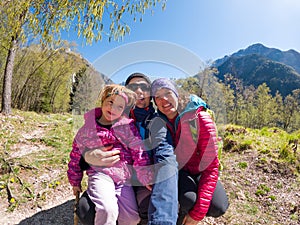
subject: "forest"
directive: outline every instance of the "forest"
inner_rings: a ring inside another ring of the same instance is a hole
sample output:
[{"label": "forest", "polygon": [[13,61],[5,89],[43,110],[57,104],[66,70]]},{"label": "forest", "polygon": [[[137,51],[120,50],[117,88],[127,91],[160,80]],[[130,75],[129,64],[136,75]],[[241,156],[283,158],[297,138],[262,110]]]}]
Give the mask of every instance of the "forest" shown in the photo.
[{"label": "forest", "polygon": [[[157,4],[165,8],[167,0],[116,1],[22,0],[1,0],[0,6],[0,96],[2,100],[0,118],[0,208],[0,224],[72,224],[74,199],[66,176],[66,172],[73,136],[76,130],[76,118],[95,106],[96,99],[103,85],[112,82],[105,74],[98,73],[76,50],[76,45],[61,39],[59,32],[73,30],[88,43],[104,39],[117,41],[130,33],[130,28],[126,23],[128,18],[142,22],[144,13]],[[219,72],[209,67],[203,71],[184,79],[174,79],[183,91],[200,96],[208,103],[214,112],[217,125],[224,142],[223,153],[220,159],[224,167],[220,173],[230,201],[230,208],[223,217],[217,219],[207,218],[203,224],[299,224],[300,219],[299,190],[299,164],[300,90],[296,89],[286,95],[279,92],[273,93],[263,81],[259,86],[246,85],[231,74],[227,74],[222,82],[215,75]]]},{"label": "forest", "polygon": [[[1,47],[0,52],[0,79],[1,113],[10,114],[12,108],[20,110],[42,113],[66,113],[81,114],[93,107],[103,84],[113,82],[104,74],[100,74],[83,58],[76,51],[76,44],[61,39],[61,32],[73,29],[77,31],[78,38],[82,37],[87,43],[104,39],[110,40],[119,40],[130,33],[130,29],[126,23],[126,19],[140,20],[142,23],[142,16],[147,10],[151,11],[156,5],[160,5],[163,11],[167,5],[165,0],[146,0],[135,2],[125,1],[121,4],[117,1],[100,1],[88,2],[60,0],[60,1],[25,0],[19,1],[17,5],[13,0],[5,0],[0,3],[0,19],[1,23],[0,32]],[[290,132],[297,130],[300,126],[300,89],[295,89],[289,94],[271,91],[269,87],[263,82],[258,86],[253,86],[248,81],[246,86],[232,74],[228,73],[222,81],[216,78],[217,70],[208,68],[185,79],[175,80],[182,89],[198,95],[208,102],[215,114],[218,124],[235,124],[251,128],[278,127]]]},{"label": "forest", "polygon": [[[77,53],[71,43],[65,42],[63,46],[56,50],[52,50],[44,48],[40,45],[32,45],[28,47],[19,49],[16,54],[15,65],[13,70],[12,93],[11,103],[13,108],[26,111],[33,111],[39,113],[68,113],[81,114],[94,107],[101,88],[105,83],[112,83],[111,80],[98,72],[84,59]],[[290,94],[284,97],[278,91],[274,96],[270,93],[270,89],[264,82],[256,88],[253,86],[244,86],[242,82],[230,74],[226,74],[226,78],[224,82],[218,79],[213,75],[217,72],[207,68],[206,70],[188,78],[176,79],[175,82],[184,90],[202,97],[210,106],[215,113],[216,119],[219,124],[235,124],[250,128],[277,127],[289,132],[299,129],[300,125],[300,89],[296,89]],[[4,51],[1,52],[1,77],[0,90],[2,90],[3,85],[3,59],[5,55]]]}]

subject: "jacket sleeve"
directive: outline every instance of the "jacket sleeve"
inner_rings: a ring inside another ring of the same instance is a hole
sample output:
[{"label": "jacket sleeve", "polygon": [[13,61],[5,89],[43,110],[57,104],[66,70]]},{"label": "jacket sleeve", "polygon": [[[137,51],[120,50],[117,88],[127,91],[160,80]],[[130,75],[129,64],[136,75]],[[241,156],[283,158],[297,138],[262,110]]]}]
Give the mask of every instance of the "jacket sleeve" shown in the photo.
[{"label": "jacket sleeve", "polygon": [[70,154],[70,161],[68,164],[68,168],[67,173],[69,182],[72,186],[76,186],[80,187],[83,176],[83,171],[81,170],[79,162],[81,157],[81,152],[77,144],[76,140],[74,140],[72,146],[72,150]]},{"label": "jacket sleeve", "polygon": [[197,114],[199,118],[199,124],[200,130],[198,140],[197,149],[200,154],[200,166],[201,176],[198,185],[198,193],[196,202],[193,208],[189,211],[189,215],[195,220],[199,221],[203,219],[208,211],[213,194],[218,180],[218,172],[219,162],[217,153],[218,149],[216,137],[216,128],[215,124],[208,113],[204,111],[201,111]]},{"label": "jacket sleeve", "polygon": [[[164,191],[170,190],[174,191],[177,187],[178,175],[178,164],[176,160],[176,157],[174,153],[174,148],[172,144],[172,139],[171,134],[169,134],[166,122],[160,117],[155,117],[151,122],[149,126],[149,137],[151,145],[150,144],[153,157],[154,165],[155,179],[155,183],[157,183],[169,179],[173,180],[176,176],[174,183],[175,187],[166,187]],[[165,193],[156,193],[155,195],[157,199],[160,195],[167,194]],[[163,199],[165,196],[160,197]]]},{"label": "jacket sleeve", "polygon": [[127,146],[131,153],[131,154],[133,161],[133,167],[136,171],[138,180],[144,185],[149,184],[152,182],[153,178],[153,171],[151,166],[151,162],[148,154],[147,153],[145,146],[138,131],[133,121],[127,126],[123,126],[128,129],[127,130],[126,134],[129,136],[126,137],[127,141]]},{"label": "jacket sleeve", "polygon": [[167,164],[171,165],[177,168],[176,155],[175,157],[171,134],[170,133],[169,140],[168,139],[168,130],[166,122],[161,118],[159,117],[155,117],[151,122],[149,130],[149,137],[153,154],[154,159],[154,163],[158,163]]}]

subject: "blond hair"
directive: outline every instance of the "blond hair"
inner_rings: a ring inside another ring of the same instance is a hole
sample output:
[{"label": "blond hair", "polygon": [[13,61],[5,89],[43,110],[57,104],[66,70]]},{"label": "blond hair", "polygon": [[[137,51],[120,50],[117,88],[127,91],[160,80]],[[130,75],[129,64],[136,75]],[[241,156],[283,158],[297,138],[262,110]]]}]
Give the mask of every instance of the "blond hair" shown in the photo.
[{"label": "blond hair", "polygon": [[112,96],[118,95],[124,98],[126,103],[126,106],[124,112],[128,113],[131,108],[135,105],[137,97],[136,93],[130,90],[124,86],[116,84],[108,84],[110,85],[105,85],[101,91],[98,98],[97,103],[99,103],[100,107],[101,107],[105,99]]}]

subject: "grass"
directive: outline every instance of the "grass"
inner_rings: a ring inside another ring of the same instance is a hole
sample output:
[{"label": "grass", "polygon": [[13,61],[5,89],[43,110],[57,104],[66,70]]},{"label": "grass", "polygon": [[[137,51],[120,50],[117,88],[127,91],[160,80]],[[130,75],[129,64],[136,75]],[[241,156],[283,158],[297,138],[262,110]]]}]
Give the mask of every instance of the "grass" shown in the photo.
[{"label": "grass", "polygon": [[289,133],[275,128],[249,129],[234,125],[227,125],[222,135],[224,146],[222,158],[222,163],[224,167],[221,180],[227,190],[230,204],[228,211],[221,218],[216,220],[214,224],[298,224],[299,214],[299,210],[292,213],[291,208],[299,208],[298,202],[300,198],[294,193],[299,193],[300,179],[299,173],[300,157],[300,148],[295,148],[293,140],[300,140],[299,131],[293,133]]},{"label": "grass", "polygon": [[[291,134],[275,128],[249,129],[239,126],[227,125],[220,135],[223,139],[224,146],[222,156],[222,164],[224,168],[222,172],[221,180],[227,191],[230,204],[228,212],[213,224],[284,224],[284,221],[291,221],[290,224],[297,223],[299,219],[299,211],[289,212],[298,207],[297,201],[286,203],[286,199],[292,199],[295,193],[299,193],[300,175],[300,150],[294,146],[295,140],[300,140],[300,130]],[[70,114],[39,114],[32,112],[14,111],[12,116],[6,117],[0,115],[0,198],[4,199],[8,210],[14,211],[21,207],[37,207],[51,200],[51,196],[59,190],[70,191],[70,187],[66,175],[68,160],[74,135],[83,122],[82,117],[78,116],[74,117]],[[86,182],[83,182],[83,188],[86,188]]]},{"label": "grass", "polygon": [[[256,149],[259,154],[259,163],[263,166],[267,166],[271,163],[276,163],[283,166],[282,167],[286,166],[292,170],[295,175],[299,175],[300,171],[300,153],[299,146],[295,148],[295,143],[300,140],[300,131],[297,131],[291,134],[277,128],[264,128],[260,130],[256,129],[246,129],[242,127],[234,125],[228,125],[225,130],[223,138],[224,142],[224,151],[237,152],[244,154],[248,151],[252,149]],[[243,168],[248,166],[244,163],[246,162],[239,162],[239,167]]]},{"label": "grass", "polygon": [[8,209],[12,211],[20,204],[25,204],[31,201],[37,202],[47,200],[47,195],[54,189],[60,186],[64,186],[68,185],[66,177],[67,164],[69,159],[69,154],[74,134],[72,120],[72,115],[68,114],[63,115],[47,114],[39,114],[32,112],[13,111],[13,116],[5,117],[1,117],[3,122],[0,126],[0,142],[3,143],[0,147],[1,174],[0,179],[1,188],[0,197],[7,199]]}]

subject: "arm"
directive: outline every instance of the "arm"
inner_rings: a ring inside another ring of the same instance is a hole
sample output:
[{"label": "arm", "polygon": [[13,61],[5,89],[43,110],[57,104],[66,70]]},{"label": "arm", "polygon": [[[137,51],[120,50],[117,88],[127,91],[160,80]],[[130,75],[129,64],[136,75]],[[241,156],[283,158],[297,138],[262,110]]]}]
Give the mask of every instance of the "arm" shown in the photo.
[{"label": "arm", "polygon": [[[79,162],[81,157],[81,153],[76,141],[74,139],[72,146],[72,150],[70,154],[70,161],[68,165],[67,175],[68,175],[69,182],[73,187],[77,187],[76,190],[81,191],[81,182],[83,175],[83,173],[80,167]],[[73,189],[75,192],[74,188]]]},{"label": "arm", "polygon": [[201,177],[198,184],[198,192],[197,199],[196,203],[189,213],[189,216],[194,220],[200,221],[204,218],[208,210],[216,185],[218,178],[218,172],[219,162],[217,157],[217,153],[218,149],[216,138],[216,129],[215,125],[210,116],[207,112],[201,111],[199,115],[199,122],[200,128],[199,137],[197,147],[200,151],[200,163]]},{"label": "arm", "polygon": [[153,152],[154,162],[155,164],[158,163],[168,164],[177,168],[177,164],[172,141],[172,137],[170,136],[168,141],[168,131],[166,123],[163,119],[159,117],[155,117],[151,122],[149,130],[149,137],[151,145],[150,145]]},{"label": "arm", "polygon": [[[173,193],[177,193],[177,187],[178,165],[174,151],[172,143],[172,138],[168,136],[169,134],[168,129],[166,123],[163,119],[159,117],[154,117],[149,125],[149,145],[151,149],[153,157],[155,174],[155,182],[157,187],[159,186],[157,183],[161,182],[161,185],[163,185],[163,181],[172,180],[174,181],[171,186],[170,183],[168,187],[164,187],[166,191],[169,190],[173,192]],[[172,200],[177,201],[177,198]],[[159,197],[158,193],[156,196]]]},{"label": "arm", "polygon": [[119,150],[113,150],[113,145],[104,147],[103,145],[106,144],[101,141],[100,142],[101,136],[104,133],[100,132],[97,132],[97,128],[91,128],[87,125],[84,125],[78,132],[75,138],[77,142],[81,144],[82,146],[81,150],[83,155],[84,159],[88,164],[96,166],[104,166],[109,167],[111,166],[118,161],[119,161]]},{"label": "arm", "polygon": [[148,212],[150,222],[159,223],[158,219],[169,221],[170,224],[176,224],[176,220],[178,211],[178,168],[175,154],[174,153],[174,149],[172,145],[172,141],[167,128],[165,121],[159,117],[155,117],[149,125],[150,141],[150,145],[153,152],[155,175],[155,183],[154,183],[150,200]]},{"label": "arm", "polygon": [[96,166],[103,166],[110,167],[120,160],[120,151],[118,150],[112,150],[113,146],[111,145],[112,146],[101,147],[101,148],[89,150],[85,152],[83,156],[84,156],[85,161],[90,164]]},{"label": "arm", "polygon": [[136,171],[138,180],[144,185],[150,184],[153,180],[153,171],[151,166],[151,161],[148,154],[143,141],[133,121],[128,126],[124,126],[124,128],[128,131],[124,132],[131,137],[130,138],[126,137],[127,145],[131,153],[133,161],[133,166]]}]

